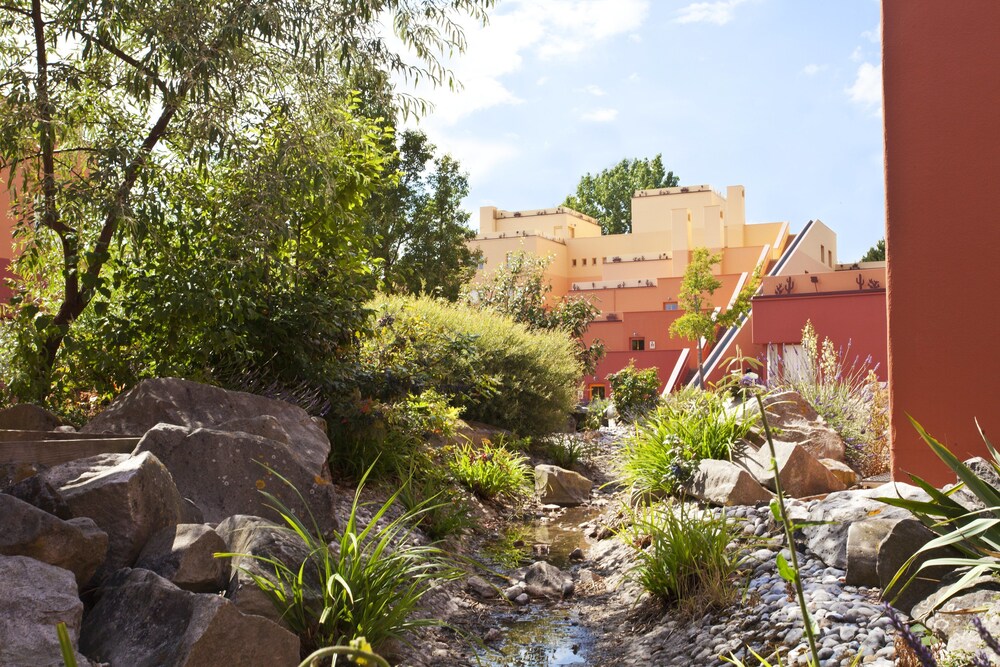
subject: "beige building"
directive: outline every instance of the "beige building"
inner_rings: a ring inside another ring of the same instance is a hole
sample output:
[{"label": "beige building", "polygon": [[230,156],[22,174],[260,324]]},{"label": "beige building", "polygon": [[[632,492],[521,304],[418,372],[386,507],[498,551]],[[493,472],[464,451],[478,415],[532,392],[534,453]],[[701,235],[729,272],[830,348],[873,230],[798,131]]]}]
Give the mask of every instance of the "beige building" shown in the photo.
[{"label": "beige building", "polygon": [[[606,375],[623,367],[633,358],[638,368],[658,367],[662,384],[672,386],[686,379],[695,363],[689,341],[668,336],[669,325],[683,313],[677,310],[678,289],[694,248],[705,247],[724,256],[715,271],[722,284],[713,297],[713,307],[725,309],[758,265],[766,273],[791,244],[788,222],[746,223],[744,186],[729,186],[724,194],[705,185],[636,191],[632,199],[632,233],[604,236],[596,220],[565,207],[510,212],[487,206],[480,210],[480,234],[470,243],[483,252],[482,275],[502,266],[510,252],[521,250],[553,258],[547,272],[554,299],[571,293],[590,298],[601,310],[601,316],[588,330],[587,339],[600,338],[606,345],[607,355],[587,384],[592,394],[607,393]],[[837,261],[835,234],[819,221],[812,223],[809,241],[791,257],[795,271],[833,271]]]}]

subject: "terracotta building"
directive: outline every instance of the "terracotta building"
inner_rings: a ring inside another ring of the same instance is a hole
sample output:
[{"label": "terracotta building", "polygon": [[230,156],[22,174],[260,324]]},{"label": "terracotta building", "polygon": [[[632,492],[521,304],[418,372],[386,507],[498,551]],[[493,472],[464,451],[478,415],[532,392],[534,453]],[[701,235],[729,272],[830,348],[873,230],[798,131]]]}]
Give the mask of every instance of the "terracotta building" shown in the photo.
[{"label": "terracotta building", "polygon": [[[766,276],[761,294],[769,295],[788,279],[809,289],[782,291],[757,299],[768,314],[763,318],[753,317],[724,336],[714,351],[705,345],[706,371],[710,381],[723,373],[723,360],[735,354],[737,344],[743,353],[765,359],[770,345],[796,345],[804,320],[814,309],[833,308],[836,326],[820,333],[839,341],[850,320],[840,306],[853,311],[854,290],[842,289],[856,277],[837,265],[836,234],[819,221],[811,221],[798,235],[791,233],[787,222],[746,223],[744,187],[730,185],[724,194],[704,185],[637,191],[632,199],[632,234],[604,235],[595,220],[565,207],[509,212],[486,206],[480,212],[480,233],[471,243],[483,252],[482,274],[501,266],[510,252],[521,250],[553,258],[546,275],[552,286],[554,299],[575,294],[589,298],[602,311],[585,336],[588,343],[597,338],[604,342],[608,353],[593,375],[585,378],[585,397],[608,394],[606,376],[634,360],[637,368],[657,367],[662,387],[669,390],[693,379],[697,356],[692,342],[668,336],[669,325],[684,313],[678,309],[677,294],[693,248],[706,247],[723,255],[715,271],[722,285],[712,297],[711,308],[726,309],[758,266]],[[865,269],[864,296],[881,295],[882,313],[870,308],[872,339],[857,347],[874,347],[874,355],[884,360],[884,271],[873,266]],[[820,294],[832,297],[822,305]]]}]

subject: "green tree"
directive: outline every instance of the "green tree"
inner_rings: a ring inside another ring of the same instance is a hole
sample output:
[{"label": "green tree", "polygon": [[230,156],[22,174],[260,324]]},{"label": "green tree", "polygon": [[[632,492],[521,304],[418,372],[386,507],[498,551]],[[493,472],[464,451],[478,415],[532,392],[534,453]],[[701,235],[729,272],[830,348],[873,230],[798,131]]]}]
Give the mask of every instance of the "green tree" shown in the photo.
[{"label": "green tree", "polygon": [[660,153],[652,159],[624,159],[617,164],[594,175],[588,173],[580,179],[575,194],[567,196],[563,205],[597,219],[605,234],[631,233],[631,198],[637,190],[678,186],[679,180],[673,172],[665,170]]},{"label": "green tree", "polygon": [[886,261],[886,257],[885,238],[879,240],[876,244],[867,251],[860,261],[863,262]]},{"label": "green tree", "polygon": [[592,373],[600,359],[604,356],[605,346],[598,338],[588,346],[583,340],[584,333],[600,312],[598,307],[584,297],[565,297],[550,306],[548,296],[553,288],[543,275],[553,258],[516,250],[508,255],[506,263],[488,274],[485,278],[467,284],[463,292],[463,300],[472,307],[501,313],[534,330],[561,330],[576,342],[578,359],[586,374]]},{"label": "green tree", "polygon": [[685,313],[671,324],[669,331],[671,337],[681,337],[694,342],[697,354],[699,386],[704,390],[705,386],[703,367],[703,340],[710,342],[715,340],[716,321],[711,307],[710,298],[722,283],[712,274],[712,267],[721,262],[722,257],[720,253],[713,254],[707,248],[697,248],[692,251],[691,259],[682,281],[678,297],[678,306]]},{"label": "green tree", "polygon": [[[465,46],[453,9],[483,20],[494,0],[371,0],[367,2],[264,0],[233,2],[222,0],[169,0],[152,4],[133,0],[111,3],[88,0],[13,0],[0,7],[0,167],[8,172],[20,240],[26,244],[22,270],[29,272],[53,268],[41,259],[46,245],[56,247],[62,258],[47,282],[59,290],[50,300],[34,298],[22,315],[36,331],[34,398],[48,392],[49,374],[72,325],[98,296],[110,297],[106,268],[116,252],[167,218],[164,173],[177,164],[192,162],[203,169],[228,152],[237,138],[254,131],[260,121],[306,100],[313,81],[340,80],[345,69],[368,68],[455,84],[436,56]],[[393,14],[395,32],[417,55],[417,65],[410,65],[389,48],[379,31],[381,14]],[[136,255],[121,251],[117,260],[128,266]],[[416,111],[420,104],[403,98],[403,107]],[[314,184],[319,191],[329,185],[321,181]],[[352,251],[338,246],[326,252]]]},{"label": "green tree", "polygon": [[398,151],[391,167],[398,178],[374,195],[366,208],[366,233],[373,241],[372,256],[381,260],[378,270],[380,280],[397,292],[439,295],[453,301],[457,299],[462,285],[474,275],[480,255],[466,244],[476,233],[467,225],[470,215],[460,205],[468,193],[468,179],[457,161],[448,154],[434,158],[435,147],[423,132],[405,131],[400,135]]}]

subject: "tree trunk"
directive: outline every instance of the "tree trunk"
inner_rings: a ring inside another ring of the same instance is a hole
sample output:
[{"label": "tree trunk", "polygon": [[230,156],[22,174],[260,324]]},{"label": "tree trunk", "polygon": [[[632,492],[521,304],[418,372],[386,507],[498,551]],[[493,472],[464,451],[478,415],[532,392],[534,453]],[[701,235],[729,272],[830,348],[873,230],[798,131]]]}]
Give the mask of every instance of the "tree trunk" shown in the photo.
[{"label": "tree trunk", "polygon": [[705,390],[705,381],[703,369],[703,352],[702,347],[700,339],[697,343],[697,355],[698,369],[699,387],[703,390]]}]

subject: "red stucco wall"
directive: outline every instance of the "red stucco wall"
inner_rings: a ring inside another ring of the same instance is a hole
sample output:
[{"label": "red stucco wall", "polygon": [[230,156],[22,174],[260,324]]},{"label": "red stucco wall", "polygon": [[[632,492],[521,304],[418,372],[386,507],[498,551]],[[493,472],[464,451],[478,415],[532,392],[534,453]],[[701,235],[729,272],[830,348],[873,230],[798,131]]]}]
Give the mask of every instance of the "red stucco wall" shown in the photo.
[{"label": "red stucco wall", "polygon": [[811,321],[820,340],[829,337],[837,350],[842,351],[846,369],[855,364],[859,370],[870,356],[869,368],[874,368],[880,379],[886,381],[887,374],[886,294],[884,290],[868,290],[861,292],[782,296],[763,296],[753,299],[753,343],[765,346],[770,343],[800,343],[801,332],[807,320]]},{"label": "red stucco wall", "polygon": [[913,471],[938,484],[953,477],[916,436],[906,417],[909,413],[962,458],[986,453],[972,421],[976,416],[994,440],[1000,439],[1000,354],[995,343],[1000,326],[1000,230],[993,207],[1000,173],[1000,75],[1000,42],[996,39],[1000,18],[1000,3],[995,0],[964,0],[957,4],[938,0],[883,0],[883,39],[886,153],[889,372],[894,475]]}]

